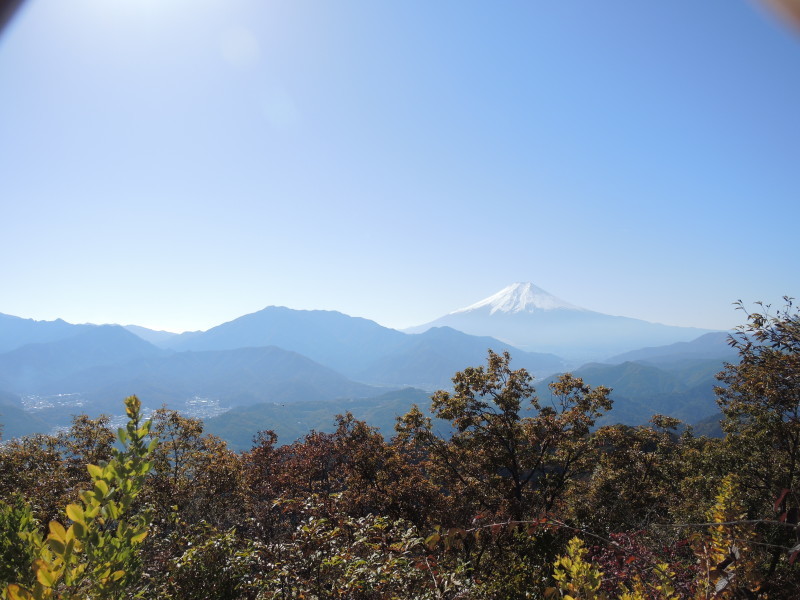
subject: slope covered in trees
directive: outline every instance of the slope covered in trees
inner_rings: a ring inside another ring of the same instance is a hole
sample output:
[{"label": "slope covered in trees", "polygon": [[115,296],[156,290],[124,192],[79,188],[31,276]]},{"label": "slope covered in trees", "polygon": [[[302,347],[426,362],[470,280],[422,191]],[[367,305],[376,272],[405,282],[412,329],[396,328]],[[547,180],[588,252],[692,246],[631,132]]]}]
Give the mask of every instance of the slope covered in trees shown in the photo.
[{"label": "slope covered in trees", "polygon": [[800,442],[800,318],[789,304],[784,310],[754,312],[733,340],[741,361],[724,367],[716,393],[726,436],[720,439],[697,438],[690,429],[676,435],[677,420],[658,416],[647,426],[593,426],[611,406],[609,390],[567,374],[550,383],[549,393],[537,396],[525,369],[514,369],[508,355],[490,353],[487,363],[455,374],[453,390],[434,393],[430,412],[450,425],[441,429],[416,407],[398,420],[396,435],[388,441],[367,423],[342,414],[333,433],[313,432],[292,444],[279,446],[272,431],[261,432],[246,453],[233,452],[217,437],[205,433],[201,422],[162,408],[148,424],[140,423],[136,399],[127,399],[129,423],[116,447],[107,420],[79,417],[64,434],[14,440],[0,447],[0,586],[6,598],[20,598],[427,599],[585,598],[602,599],[750,598],[791,599],[800,596],[798,527]]}]

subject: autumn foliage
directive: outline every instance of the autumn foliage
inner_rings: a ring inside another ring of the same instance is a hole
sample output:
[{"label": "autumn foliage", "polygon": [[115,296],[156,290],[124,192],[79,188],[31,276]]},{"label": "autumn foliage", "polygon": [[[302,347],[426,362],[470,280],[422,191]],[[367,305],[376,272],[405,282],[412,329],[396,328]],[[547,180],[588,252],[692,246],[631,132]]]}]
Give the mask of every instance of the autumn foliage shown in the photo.
[{"label": "autumn foliage", "polygon": [[732,338],[741,360],[722,371],[717,395],[726,434],[721,440],[698,437],[673,419],[656,415],[648,425],[596,427],[597,420],[611,408],[610,391],[567,374],[538,392],[525,369],[513,369],[510,355],[489,352],[486,365],[466,368],[454,376],[452,390],[435,392],[429,411],[416,407],[398,419],[395,437],[388,439],[368,424],[342,414],[333,433],[311,432],[301,440],[282,446],[270,431],[258,433],[249,452],[233,453],[222,440],[203,432],[202,422],[163,408],[143,422],[135,396],[125,401],[129,421],[115,439],[106,419],[77,418],[68,433],[10,441],[0,447],[0,589],[4,598],[327,599],[645,599],[800,598],[800,574],[794,564],[800,554],[800,318],[789,303],[778,312],[762,306]]}]

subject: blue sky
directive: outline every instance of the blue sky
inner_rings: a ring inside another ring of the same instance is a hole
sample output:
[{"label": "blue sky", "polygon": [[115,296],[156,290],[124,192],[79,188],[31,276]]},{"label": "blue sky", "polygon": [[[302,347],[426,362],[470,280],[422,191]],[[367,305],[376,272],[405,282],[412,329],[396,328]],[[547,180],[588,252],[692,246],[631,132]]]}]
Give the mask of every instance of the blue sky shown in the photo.
[{"label": "blue sky", "polygon": [[730,304],[735,300],[779,302],[783,294],[800,295],[798,253],[800,129],[800,38],[751,1],[739,0],[465,2],[461,1],[77,0],[29,0],[0,40],[0,312],[38,319],[130,323],[176,331],[203,329],[273,304],[300,309],[333,309],[398,328],[423,323],[494,293],[513,281],[530,281],[580,307],[671,324],[726,328],[743,320]]}]

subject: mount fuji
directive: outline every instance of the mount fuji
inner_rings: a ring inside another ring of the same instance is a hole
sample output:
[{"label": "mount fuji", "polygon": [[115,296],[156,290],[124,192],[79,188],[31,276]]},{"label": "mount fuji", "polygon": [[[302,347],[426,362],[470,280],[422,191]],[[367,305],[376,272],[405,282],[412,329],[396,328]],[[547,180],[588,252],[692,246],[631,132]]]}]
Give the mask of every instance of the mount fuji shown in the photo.
[{"label": "mount fuji", "polygon": [[531,283],[514,283],[483,300],[452,312],[429,323],[407,329],[406,333],[420,333],[432,327],[447,326],[471,335],[490,336],[526,351],[553,353],[575,361],[601,360],[614,355],[640,348],[690,341],[713,330],[685,327],[670,326],[627,317],[607,315],[576,306],[549,293]]}]

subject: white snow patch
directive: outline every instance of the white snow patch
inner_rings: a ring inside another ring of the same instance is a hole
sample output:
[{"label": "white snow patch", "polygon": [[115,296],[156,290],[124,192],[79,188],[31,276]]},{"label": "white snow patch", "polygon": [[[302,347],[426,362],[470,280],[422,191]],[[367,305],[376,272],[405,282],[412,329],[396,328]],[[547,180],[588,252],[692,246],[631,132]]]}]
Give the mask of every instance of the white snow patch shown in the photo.
[{"label": "white snow patch", "polygon": [[531,283],[522,283],[518,282],[510,285],[491,296],[467,307],[454,311],[448,314],[457,314],[472,311],[486,307],[490,307],[490,314],[501,312],[509,313],[532,312],[536,310],[552,310],[556,309],[585,310],[552,295]]}]

